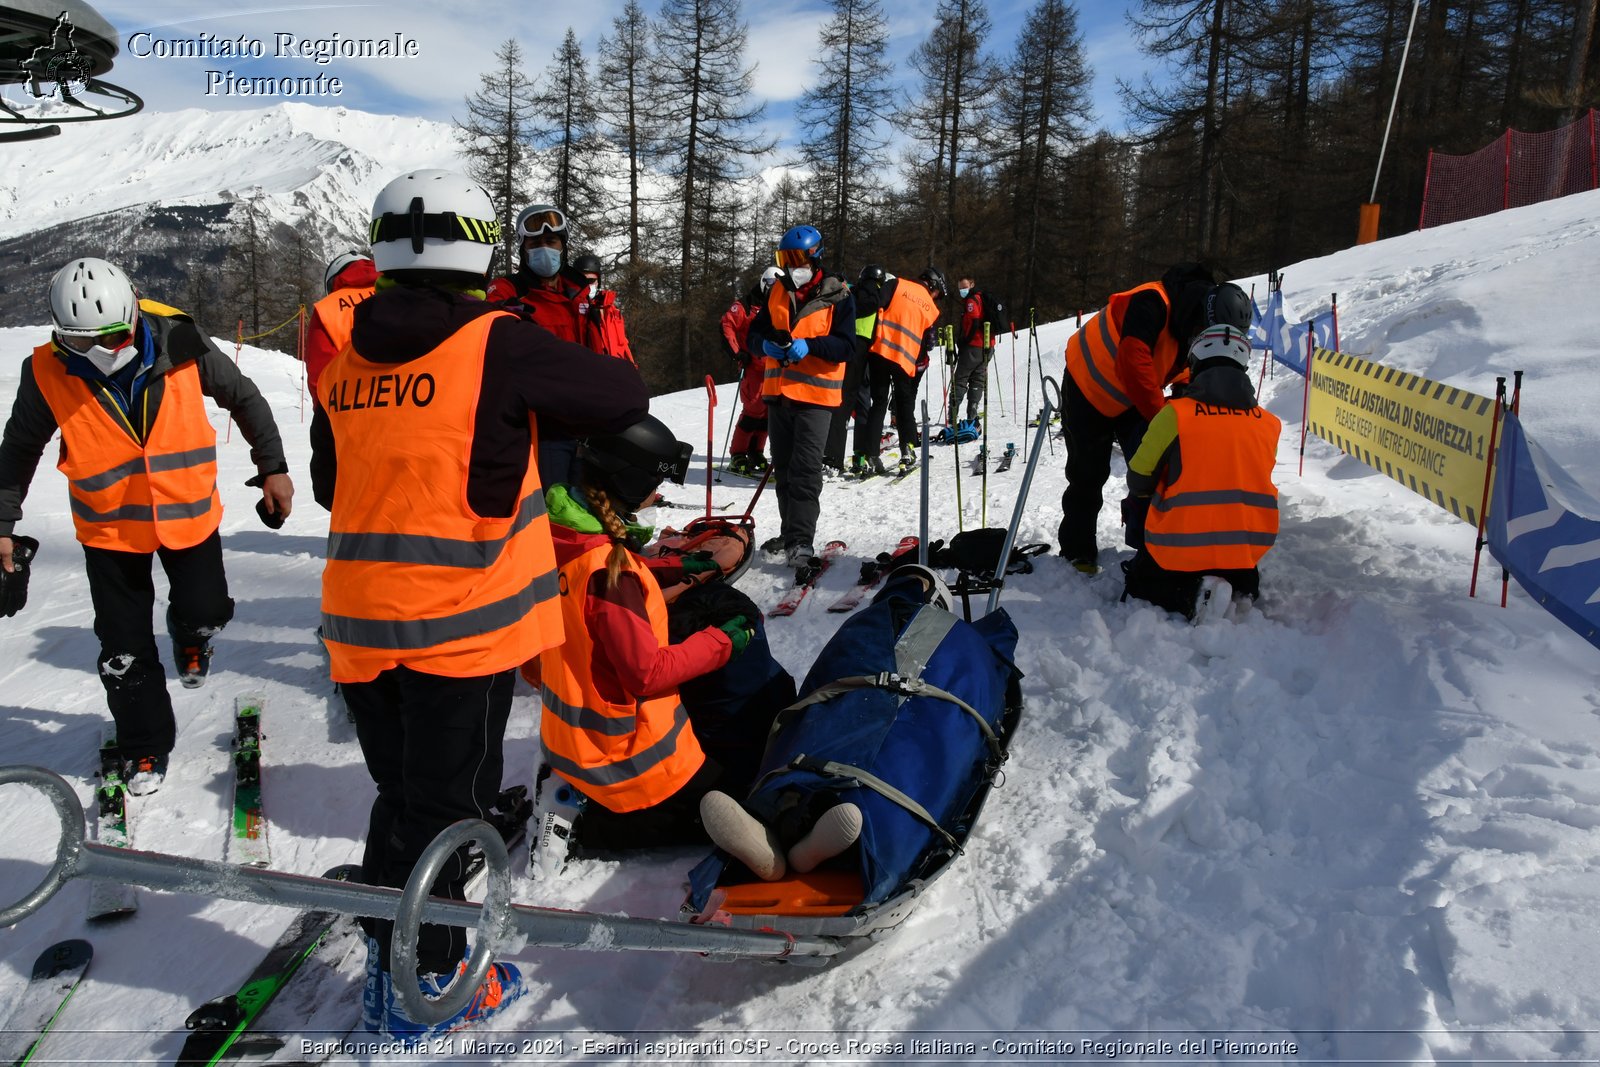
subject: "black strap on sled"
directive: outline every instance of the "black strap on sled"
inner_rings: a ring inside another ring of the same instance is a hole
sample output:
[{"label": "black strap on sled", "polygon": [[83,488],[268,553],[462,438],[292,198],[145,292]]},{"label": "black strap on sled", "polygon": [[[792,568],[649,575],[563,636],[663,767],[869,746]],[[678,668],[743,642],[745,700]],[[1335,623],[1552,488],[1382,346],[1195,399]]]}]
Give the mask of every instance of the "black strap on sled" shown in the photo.
[{"label": "black strap on sled", "polygon": [[951,849],[958,853],[962,851],[959,841],[947,830],[919,803],[901,790],[863,769],[847,764],[829,760],[819,760],[802,754],[791,761],[787,769],[804,770],[831,778],[842,778],[854,781],[862,787],[870,789],[896,804],[923,822],[943,838]]},{"label": "black strap on sled", "polygon": [[845,693],[867,688],[886,689],[906,697],[929,696],[949,701],[968,713],[975,721],[983,735],[992,761],[1000,762],[1006,758],[999,739],[990,725],[974,707],[959,697],[918,677],[907,677],[895,672],[885,671],[875,675],[847,677],[824,684],[779,713],[773,727],[774,733],[790,713]]}]

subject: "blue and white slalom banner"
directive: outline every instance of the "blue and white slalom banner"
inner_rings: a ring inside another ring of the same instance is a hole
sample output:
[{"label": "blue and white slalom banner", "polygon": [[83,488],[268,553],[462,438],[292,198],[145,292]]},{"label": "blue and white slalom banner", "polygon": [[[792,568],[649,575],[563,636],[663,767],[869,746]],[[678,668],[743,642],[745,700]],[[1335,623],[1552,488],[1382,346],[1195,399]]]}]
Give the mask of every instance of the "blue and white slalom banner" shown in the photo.
[{"label": "blue and white slalom banner", "polygon": [[1282,291],[1271,292],[1266,313],[1257,312],[1257,321],[1252,323],[1250,338],[1253,349],[1270,351],[1274,360],[1305,377],[1310,354],[1306,340],[1310,336],[1315,347],[1334,350],[1334,316],[1331,310],[1317,315],[1306,321],[1292,324],[1286,321]]},{"label": "blue and white slalom banner", "polygon": [[1538,603],[1589,642],[1600,648],[1600,518],[1600,505],[1525,434],[1515,414],[1504,412],[1486,537],[1492,555]]}]

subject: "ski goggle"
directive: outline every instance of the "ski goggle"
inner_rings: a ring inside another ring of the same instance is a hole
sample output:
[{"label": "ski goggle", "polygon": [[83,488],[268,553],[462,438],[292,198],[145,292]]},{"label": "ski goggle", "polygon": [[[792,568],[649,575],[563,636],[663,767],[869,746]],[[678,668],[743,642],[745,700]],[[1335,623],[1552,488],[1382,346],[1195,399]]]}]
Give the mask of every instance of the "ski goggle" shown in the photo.
[{"label": "ski goggle", "polygon": [[808,265],[813,257],[813,250],[803,249],[778,249],[775,254],[776,265],[785,269]]},{"label": "ski goggle", "polygon": [[56,337],[60,344],[71,351],[80,354],[85,354],[98,346],[112,352],[118,351],[132,342],[133,336],[131,327],[123,322],[106,327],[95,334],[67,334],[57,330]]},{"label": "ski goggle", "polygon": [[519,219],[517,226],[518,236],[537,236],[546,232],[564,234],[567,229],[567,219],[559,209],[552,208],[533,213]]}]

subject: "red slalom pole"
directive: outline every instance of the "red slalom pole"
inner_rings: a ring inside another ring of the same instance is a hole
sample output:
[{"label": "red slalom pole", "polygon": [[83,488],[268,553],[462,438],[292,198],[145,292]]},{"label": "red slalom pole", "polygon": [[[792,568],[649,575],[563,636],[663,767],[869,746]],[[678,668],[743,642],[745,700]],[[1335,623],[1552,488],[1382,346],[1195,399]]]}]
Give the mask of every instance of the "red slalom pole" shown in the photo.
[{"label": "red slalom pole", "polygon": [[715,461],[713,453],[714,443],[714,410],[717,403],[716,385],[711,374],[706,374],[704,382],[708,397],[708,426],[706,482],[706,518],[710,518],[712,514],[712,492],[713,468]]}]

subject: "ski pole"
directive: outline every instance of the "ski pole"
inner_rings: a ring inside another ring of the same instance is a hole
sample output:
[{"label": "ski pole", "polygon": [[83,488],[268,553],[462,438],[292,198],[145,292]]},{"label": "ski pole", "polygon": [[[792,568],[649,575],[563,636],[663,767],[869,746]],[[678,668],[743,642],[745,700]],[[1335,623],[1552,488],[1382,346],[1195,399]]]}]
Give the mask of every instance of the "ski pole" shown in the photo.
[{"label": "ski pole", "polygon": [[[990,334],[989,324],[985,321],[985,359],[986,363],[985,372],[985,427],[987,431],[987,411],[988,397],[993,388],[994,379],[998,377],[998,370],[993,361],[994,350],[993,346],[994,340]],[[1005,417],[1004,399],[1002,391],[999,398],[1000,412],[1003,420]]]},{"label": "ski pole", "polygon": [[929,460],[929,438],[930,424],[927,398],[921,400],[921,469],[919,473],[920,489],[920,539],[918,551],[918,563],[926,566],[929,562],[930,477]]},{"label": "ski pole", "polygon": [[714,409],[717,403],[717,389],[713,378],[709,373],[705,375],[704,382],[708,397],[708,420],[706,490],[706,517],[710,517],[712,513],[712,496],[713,468],[715,464],[715,458],[713,454],[714,442]]},{"label": "ski pole", "polygon": [[962,494],[959,433],[955,430],[956,422],[952,418],[951,423],[952,430],[951,439],[952,450],[955,460],[955,487],[957,506],[958,532],[964,532],[964,502]]},{"label": "ski pole", "polygon": [[989,405],[988,401],[989,393],[986,388],[983,408],[984,424],[984,430],[979,454],[982,459],[980,475],[981,502],[980,507],[980,528],[987,528],[987,484],[988,462],[986,446],[987,442]]},{"label": "ski pole", "polygon": [[[1014,321],[1010,323],[1011,359],[1011,363],[1013,394],[1013,410],[1019,410],[1017,407],[1015,361],[1015,352],[1016,326]],[[1026,413],[1026,409],[1021,409],[1021,414],[1025,417]]]},{"label": "ski pole", "polygon": [[[731,436],[736,418],[742,408],[742,395],[738,397],[741,403],[730,404],[730,414],[724,441],[724,446],[720,455],[727,457],[729,453],[729,448],[731,441]],[[721,472],[719,467],[715,476],[716,483],[721,483]],[[735,386],[742,384],[742,372],[740,380]]]},{"label": "ski pole", "polygon": [[1035,337],[1034,324],[1035,308],[1029,307],[1029,336],[1027,348],[1027,366],[1025,378],[1025,402],[1023,410],[1024,419],[1032,411],[1031,404],[1031,387],[1033,371],[1034,345]]},{"label": "ski pole", "polygon": [[[991,613],[997,608],[1011,551],[1014,544],[1040,454],[1037,446],[1042,438],[1048,434],[1052,404],[1047,390],[1042,398],[1042,414],[1026,469],[1022,481],[992,582],[985,614]],[[1056,387],[1057,407],[1060,401],[1060,385],[1047,376],[1043,381]]]},{"label": "ski pole", "polygon": [[[408,1017],[430,1025],[456,1014],[478,990],[497,951],[510,940],[541,946],[584,949],[689,952],[725,957],[825,957],[837,954],[847,943],[835,938],[544,908],[509,901],[509,857],[498,831],[482,820],[462,820],[445,829],[423,852],[404,890],[322,878],[182,856],[115,847],[85,840],[85,813],[73,787],[53,771],[33,766],[0,767],[0,785],[24,785],[43,793],[56,812],[60,831],[53,863],[40,883],[17,902],[0,909],[0,927],[11,926],[36,912],[72,878],[267,905],[318,909],[395,921],[392,948],[396,973],[412,973],[419,923],[476,927],[477,938],[467,974],[458,978],[440,1000],[426,1000],[412,982],[396,985]],[[480,845],[487,863],[486,899],[481,903],[430,897],[432,882],[459,849],[471,842]]]}]

